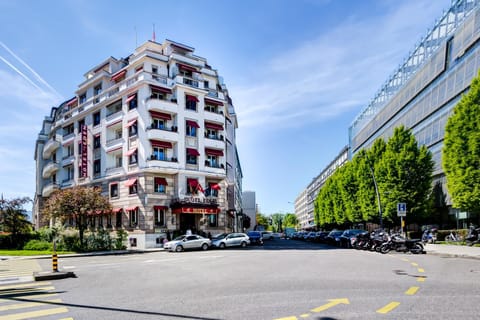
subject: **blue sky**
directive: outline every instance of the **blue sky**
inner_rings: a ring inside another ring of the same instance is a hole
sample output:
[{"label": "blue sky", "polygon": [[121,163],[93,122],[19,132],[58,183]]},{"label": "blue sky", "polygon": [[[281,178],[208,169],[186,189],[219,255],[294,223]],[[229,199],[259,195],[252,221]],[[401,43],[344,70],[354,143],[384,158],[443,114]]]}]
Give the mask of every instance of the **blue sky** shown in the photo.
[{"label": "blue sky", "polygon": [[244,176],[243,190],[255,190],[261,213],[294,212],[293,203],[296,197],[348,142],[348,127],[374,96],[377,91],[450,4],[451,0],[313,0],[165,1],[161,0],[141,1],[70,1],[0,0],[0,109],[0,191],[5,197],[34,196],[35,176],[34,146],[43,118],[60,102],[72,97],[85,72],[110,56],[118,58],[128,56],[139,45],[151,38],[154,23],[157,42],[171,39],[194,47],[197,55],[204,57],[223,77],[238,114],[237,144]]}]

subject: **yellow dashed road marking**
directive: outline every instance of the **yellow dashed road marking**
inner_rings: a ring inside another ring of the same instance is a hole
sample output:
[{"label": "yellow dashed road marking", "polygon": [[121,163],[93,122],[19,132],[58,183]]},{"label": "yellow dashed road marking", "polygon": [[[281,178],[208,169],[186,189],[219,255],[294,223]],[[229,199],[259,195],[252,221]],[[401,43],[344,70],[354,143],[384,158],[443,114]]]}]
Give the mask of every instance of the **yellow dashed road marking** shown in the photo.
[{"label": "yellow dashed road marking", "polygon": [[406,258],[402,258],[401,260],[407,262],[408,262],[410,261]]},{"label": "yellow dashed road marking", "polygon": [[303,314],[299,316],[302,318],[306,318],[310,316],[310,314]]},{"label": "yellow dashed road marking", "polygon": [[47,316],[57,314],[64,313],[68,312],[68,308],[62,307],[60,308],[48,309],[36,311],[22,313],[6,315],[4,316],[0,316],[0,320],[16,320],[31,319],[37,317]]},{"label": "yellow dashed road marking", "polygon": [[298,320],[297,317],[293,316],[289,317],[287,317],[275,319],[276,320]]},{"label": "yellow dashed road marking", "polygon": [[411,287],[404,293],[407,295],[414,295],[419,289],[419,287],[415,286]]},{"label": "yellow dashed road marking", "polygon": [[418,272],[420,273],[424,273],[425,272],[423,268],[418,268]]},{"label": "yellow dashed road marking", "polygon": [[381,308],[376,311],[378,313],[385,314],[391,311],[400,305],[400,302],[392,302]]},{"label": "yellow dashed road marking", "polygon": [[411,265],[414,266],[418,267],[418,264],[414,262],[412,262]]},{"label": "yellow dashed road marking", "polygon": [[417,282],[425,282],[425,279],[427,278],[423,277],[419,277],[418,279],[417,277]]}]

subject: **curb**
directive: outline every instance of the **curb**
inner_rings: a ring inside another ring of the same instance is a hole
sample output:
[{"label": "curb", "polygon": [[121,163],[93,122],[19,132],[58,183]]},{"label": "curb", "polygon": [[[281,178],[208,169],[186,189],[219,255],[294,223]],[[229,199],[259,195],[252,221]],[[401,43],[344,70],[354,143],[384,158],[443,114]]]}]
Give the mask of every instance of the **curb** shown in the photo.
[{"label": "curb", "polygon": [[34,280],[37,281],[54,280],[68,278],[76,278],[76,275],[72,272],[64,272],[60,271],[58,272],[35,272],[33,275]]}]

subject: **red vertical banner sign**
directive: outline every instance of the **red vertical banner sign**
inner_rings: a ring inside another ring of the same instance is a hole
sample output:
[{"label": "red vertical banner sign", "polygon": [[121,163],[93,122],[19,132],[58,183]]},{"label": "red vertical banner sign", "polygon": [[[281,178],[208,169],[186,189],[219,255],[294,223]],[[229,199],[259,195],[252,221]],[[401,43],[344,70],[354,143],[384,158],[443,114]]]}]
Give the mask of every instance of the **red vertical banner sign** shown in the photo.
[{"label": "red vertical banner sign", "polygon": [[81,131],[81,146],[82,150],[81,159],[81,177],[85,178],[86,176],[87,178],[88,169],[87,164],[88,166],[88,156],[87,152],[88,148],[87,149],[88,141],[88,133],[87,126],[83,124]]}]

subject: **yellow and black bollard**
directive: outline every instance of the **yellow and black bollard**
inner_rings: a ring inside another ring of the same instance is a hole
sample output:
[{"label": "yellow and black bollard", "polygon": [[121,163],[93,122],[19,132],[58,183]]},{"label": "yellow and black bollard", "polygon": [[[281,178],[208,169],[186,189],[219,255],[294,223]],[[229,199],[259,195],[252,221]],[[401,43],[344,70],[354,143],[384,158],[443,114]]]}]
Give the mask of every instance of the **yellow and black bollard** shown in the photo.
[{"label": "yellow and black bollard", "polygon": [[58,272],[58,258],[56,253],[55,251],[52,255],[52,264],[53,272]]},{"label": "yellow and black bollard", "polygon": [[58,272],[58,257],[56,251],[56,242],[54,239],[53,244],[52,262],[52,266],[53,272]]}]

